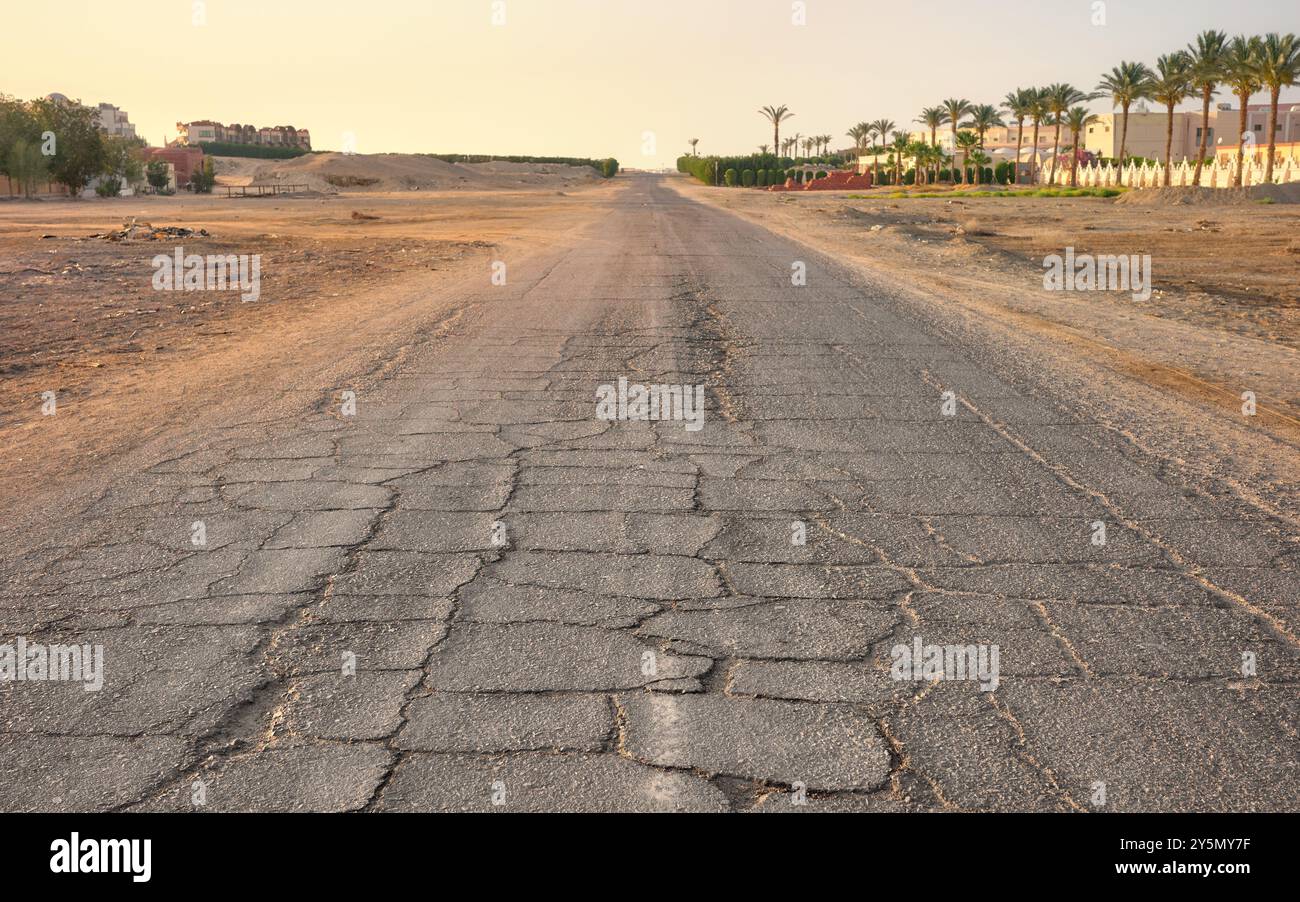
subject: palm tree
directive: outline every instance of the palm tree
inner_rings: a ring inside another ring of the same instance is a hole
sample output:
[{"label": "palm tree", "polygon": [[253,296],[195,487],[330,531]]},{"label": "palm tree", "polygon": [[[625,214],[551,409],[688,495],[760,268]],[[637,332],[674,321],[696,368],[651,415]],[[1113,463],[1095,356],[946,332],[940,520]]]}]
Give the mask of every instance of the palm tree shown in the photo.
[{"label": "palm tree", "polygon": [[787,106],[783,105],[776,107],[768,105],[759,110],[760,115],[764,116],[773,126],[774,130],[774,137],[773,146],[777,147],[781,147],[780,134],[780,124],[784,121],[794,116],[794,114],[788,110]]},{"label": "palm tree", "polygon": [[1208,30],[1197,36],[1194,44],[1188,45],[1187,52],[1192,61],[1194,86],[1201,92],[1202,106],[1202,116],[1201,137],[1194,175],[1193,184],[1199,186],[1208,143],[1210,106],[1218,85],[1226,73],[1225,63],[1228,38],[1225,33],[1214,30]]},{"label": "palm tree", "polygon": [[1271,183],[1274,169],[1280,89],[1294,85],[1300,80],[1300,40],[1293,34],[1268,33],[1261,41],[1255,67],[1256,74],[1262,86],[1268,88],[1270,93],[1269,141],[1265,177],[1265,183]]},{"label": "palm tree", "polygon": [[970,119],[962,126],[974,130],[978,138],[978,147],[982,152],[984,149],[986,132],[991,128],[1006,126],[995,107],[987,104],[982,104],[974,107],[970,114]]},{"label": "palm tree", "polygon": [[1262,49],[1259,37],[1236,36],[1230,43],[1225,60],[1225,83],[1229,85],[1240,103],[1238,138],[1237,168],[1234,178],[1234,187],[1241,187],[1243,179],[1244,157],[1248,124],[1248,106],[1250,97],[1262,88],[1256,69],[1257,58]]},{"label": "palm tree", "polygon": [[1024,120],[1032,116],[1037,93],[1034,89],[1018,88],[1006,95],[1002,105],[1014,119],[1016,123],[1017,147],[1015,164],[1013,168],[1013,184],[1018,184],[1018,172],[1023,142],[1023,128]]},{"label": "palm tree", "polygon": [[1038,148],[1040,128],[1050,117],[1050,112],[1047,105],[1047,89],[1043,88],[1032,89],[1032,100],[1029,111],[1033,126],[1033,147],[1030,170],[1030,179],[1031,185],[1037,182],[1039,159],[1039,152]]},{"label": "palm tree", "polygon": [[911,149],[911,143],[906,132],[894,131],[891,149],[893,150],[895,174],[894,186],[902,186],[902,178],[903,174],[902,165],[903,158]]},{"label": "palm tree", "polygon": [[851,138],[854,142],[854,149],[860,152],[862,145],[864,134],[864,130],[863,123],[858,123],[853,126],[846,132],[846,136]]},{"label": "palm tree", "polygon": [[[884,119],[879,119],[871,123],[873,138],[878,138],[882,146],[884,141],[892,131],[896,128],[896,124],[892,120]],[[882,149],[876,149],[873,164],[873,186],[879,185],[879,156]]]},{"label": "palm tree", "polygon": [[1060,148],[1060,133],[1067,112],[1073,105],[1093,99],[1094,95],[1086,94],[1068,83],[1056,83],[1046,89],[1046,104],[1055,121],[1054,150],[1049,184],[1054,183]]},{"label": "palm tree", "polygon": [[992,161],[990,156],[977,148],[970,152],[966,161],[974,166],[975,182],[977,186],[981,181],[981,172],[983,168],[988,166]]},{"label": "palm tree", "polygon": [[1072,134],[1071,183],[1071,187],[1077,187],[1078,182],[1077,177],[1078,152],[1079,148],[1079,135],[1088,124],[1096,118],[1085,106],[1075,106],[1068,111],[1066,117],[1066,124]]},{"label": "palm tree", "polygon": [[[971,158],[978,150],[978,137],[970,131],[959,132],[956,138],[956,148],[962,152],[962,161],[959,182],[965,182],[965,169],[970,164]],[[979,172],[977,168],[975,175],[978,184]],[[954,172],[958,171],[954,165]],[[954,162],[956,157],[954,152]]]},{"label": "palm tree", "polygon": [[1156,73],[1150,85],[1152,98],[1166,106],[1166,142],[1163,181],[1164,187],[1169,187],[1171,182],[1171,160],[1173,136],[1173,118],[1175,106],[1195,93],[1193,58],[1183,50],[1160,56],[1156,64]]},{"label": "palm tree", "polygon": [[933,181],[937,183],[943,167],[949,163],[951,159],[939,145],[930,145],[926,155],[932,167]]},{"label": "palm tree", "polygon": [[1125,61],[1102,76],[1097,90],[1111,97],[1114,105],[1122,109],[1122,121],[1120,151],[1118,159],[1119,174],[1117,183],[1123,185],[1123,167],[1131,106],[1134,102],[1150,96],[1151,70],[1143,63]]},{"label": "palm tree", "polygon": [[930,107],[922,110],[921,114],[915,121],[929,128],[930,136],[930,144],[937,147],[937,129],[946,122],[944,109],[940,107]]},{"label": "palm tree", "polygon": [[[956,149],[959,124],[962,117],[969,114],[973,108],[971,103],[965,99],[949,98],[941,104],[945,117],[944,122],[949,123],[951,126],[954,149]],[[954,173],[958,172],[954,164]]]},{"label": "palm tree", "polygon": [[699,156],[696,149],[700,139],[698,138],[692,138],[688,140],[688,142],[692,148],[692,155]]}]

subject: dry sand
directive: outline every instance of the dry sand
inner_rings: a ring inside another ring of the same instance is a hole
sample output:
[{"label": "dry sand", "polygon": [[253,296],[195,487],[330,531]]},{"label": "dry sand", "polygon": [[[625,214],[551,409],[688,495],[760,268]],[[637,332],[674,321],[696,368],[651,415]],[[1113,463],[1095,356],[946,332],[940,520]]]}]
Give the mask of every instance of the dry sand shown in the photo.
[{"label": "dry sand", "polygon": [[[503,190],[231,199],[214,195],[0,203],[0,450],[7,462],[3,482],[20,482],[76,457],[95,456],[136,438],[131,425],[147,419],[139,410],[167,408],[173,421],[222,391],[239,390],[251,374],[281,371],[323,355],[358,354],[418,325],[437,321],[441,285],[479,268],[487,281],[492,259],[526,255],[595,217],[613,183],[596,179],[575,192]],[[242,303],[238,292],[152,290],[153,256],[172,253],[178,245],[188,254],[262,254],[261,295],[256,302]],[[156,225],[206,229],[210,236],[160,241],[110,241],[89,236],[117,229],[133,218]],[[42,392],[55,391],[60,410],[78,407],[77,417],[41,417]],[[354,212],[377,218],[354,220]]]},{"label": "dry sand", "polygon": [[408,191],[513,190],[524,188],[565,190],[589,184],[601,178],[592,167],[554,164],[529,164],[498,161],[476,164],[450,163],[428,156],[405,154],[364,154],[318,153],[287,160],[261,160],[227,157],[214,157],[219,185],[300,184],[310,191],[333,193],[341,191],[388,192]]},{"label": "dry sand", "polygon": [[1183,187],[1155,188],[1130,191],[1116,199],[1116,204],[1149,207],[1188,206],[1237,206],[1255,204],[1300,204],[1300,183],[1291,183],[1284,185],[1269,185],[1241,188],[1223,188]]}]

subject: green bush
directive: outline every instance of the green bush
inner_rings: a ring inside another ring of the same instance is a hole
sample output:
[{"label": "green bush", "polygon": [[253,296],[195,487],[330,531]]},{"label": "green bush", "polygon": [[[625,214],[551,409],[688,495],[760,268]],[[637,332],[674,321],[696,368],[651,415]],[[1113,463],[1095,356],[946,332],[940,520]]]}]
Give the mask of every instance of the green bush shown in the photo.
[{"label": "green bush", "polygon": [[724,182],[727,187],[735,187],[737,180],[737,171],[733,168],[728,168],[724,174]]},{"label": "green bush", "polygon": [[767,187],[767,181],[768,173],[766,169],[759,169],[756,173],[756,186],[762,188]]},{"label": "green bush", "polygon": [[751,169],[744,169],[741,175],[741,183],[744,188],[753,187],[755,183],[755,172]]},{"label": "green bush", "polygon": [[189,184],[193,193],[211,193],[216,180],[214,165],[212,157],[205,157],[202,166],[194,171],[191,175]]},{"label": "green bush", "polygon": [[[738,180],[742,172],[747,169],[755,171],[762,169],[768,170],[768,184],[782,183],[785,179],[785,168],[793,162],[787,157],[780,157],[770,154],[752,154],[744,157],[697,157],[689,154],[678,158],[677,163],[678,171],[689,174],[708,185],[716,185],[718,172],[724,175],[728,169],[735,169]],[[778,178],[773,179],[773,172],[777,173]]]},{"label": "green bush", "polygon": [[104,176],[96,186],[95,190],[97,195],[101,197],[115,197],[120,196],[122,185],[122,180],[114,176]]},{"label": "green bush", "polygon": [[603,161],[601,168],[601,173],[604,178],[612,178],[619,172],[619,164],[617,160],[613,158],[608,158]]}]

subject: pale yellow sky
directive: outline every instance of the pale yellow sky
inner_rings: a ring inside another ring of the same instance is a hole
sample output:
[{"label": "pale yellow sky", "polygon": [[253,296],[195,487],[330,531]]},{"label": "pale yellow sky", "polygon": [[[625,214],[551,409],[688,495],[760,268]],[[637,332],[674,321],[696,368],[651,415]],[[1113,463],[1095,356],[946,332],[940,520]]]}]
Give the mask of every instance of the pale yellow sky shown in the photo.
[{"label": "pale yellow sky", "polygon": [[493,25],[494,0],[205,0],[206,25],[193,25],[194,0],[65,0],[59,3],[7,4],[0,25],[7,34],[0,92],[28,98],[57,91],[91,104],[103,101],[123,106],[142,134],[155,144],[173,136],[176,121],[201,119],[310,128],[316,149],[339,149],[345,132],[355,133],[358,152],[415,151],[618,157],[626,168],[668,165],[698,136],[701,152],[748,152],[771,140],[771,130],[755,111],[764,104],[788,104],[796,113],[788,132],[834,135],[843,147],[847,128],[859,120],[887,117],[904,126],[926,106],[952,95],[995,104],[1012,88],[1064,80],[1090,90],[1101,73],[1125,58],[1146,60],[1182,47],[1200,30],[1300,32],[1300,5],[1292,1],[1108,0],[1105,25],[1093,25],[1093,0],[918,0],[890,3],[859,0],[805,0],[806,24],[798,25],[793,0],[504,0],[505,25]]}]

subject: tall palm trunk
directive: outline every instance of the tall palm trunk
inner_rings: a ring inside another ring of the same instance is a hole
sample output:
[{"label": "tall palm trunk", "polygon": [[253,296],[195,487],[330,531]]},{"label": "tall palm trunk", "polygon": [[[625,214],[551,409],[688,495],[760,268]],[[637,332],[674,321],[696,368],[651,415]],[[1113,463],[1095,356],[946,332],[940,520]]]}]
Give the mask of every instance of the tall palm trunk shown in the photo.
[{"label": "tall palm trunk", "polygon": [[1024,117],[1017,119],[1017,151],[1015,161],[1013,168],[1013,185],[1018,185],[1018,170],[1021,157],[1023,142],[1023,127]]},{"label": "tall palm trunk", "polygon": [[1078,186],[1077,176],[1078,158],[1079,131],[1073,129],[1072,134],[1072,148],[1071,171],[1071,188]]},{"label": "tall palm trunk", "polygon": [[[939,163],[935,162],[928,168],[932,170],[933,176],[932,180],[927,177],[927,183],[938,183]],[[937,149],[937,126],[931,125],[931,146]]]},{"label": "tall palm trunk", "polygon": [[1033,146],[1031,150],[1031,162],[1030,181],[1031,185],[1037,184],[1038,166],[1038,156],[1037,151],[1040,129],[1040,120],[1036,115],[1033,120]]},{"label": "tall palm trunk", "polygon": [[1054,153],[1048,182],[1049,186],[1053,186],[1055,182],[1055,177],[1058,167],[1058,163],[1060,148],[1061,118],[1061,114],[1056,114],[1056,122],[1054,134]]},{"label": "tall palm trunk", "polygon": [[1271,88],[1270,105],[1268,154],[1266,166],[1265,179],[1265,184],[1271,184],[1273,175],[1279,107],[1280,85]]},{"label": "tall palm trunk", "polygon": [[1193,186],[1199,186],[1208,144],[1209,118],[1211,102],[1215,86],[1207,84],[1203,87],[1202,132],[1198,155],[1193,182]]},{"label": "tall palm trunk", "polygon": [[1237,95],[1241,104],[1239,118],[1237,168],[1234,178],[1234,187],[1242,187],[1243,183],[1244,157],[1245,151],[1245,137],[1248,127],[1248,103],[1250,94],[1243,94],[1239,92]]},{"label": "tall palm trunk", "polygon": [[1130,103],[1127,102],[1123,104],[1122,113],[1122,124],[1120,150],[1118,161],[1118,184],[1123,187],[1124,181],[1124,161],[1126,149],[1126,143],[1129,121]]},{"label": "tall palm trunk", "polygon": [[964,183],[964,160],[962,169],[957,168],[957,156],[958,152],[957,137],[958,133],[957,124],[954,120],[952,124],[952,131],[954,151],[952,168],[954,179],[958,185]]},{"label": "tall palm trunk", "polygon": [[1175,104],[1171,103],[1167,105],[1166,139],[1165,158],[1163,178],[1163,187],[1170,187],[1171,183],[1171,162],[1173,135],[1173,117]]}]

